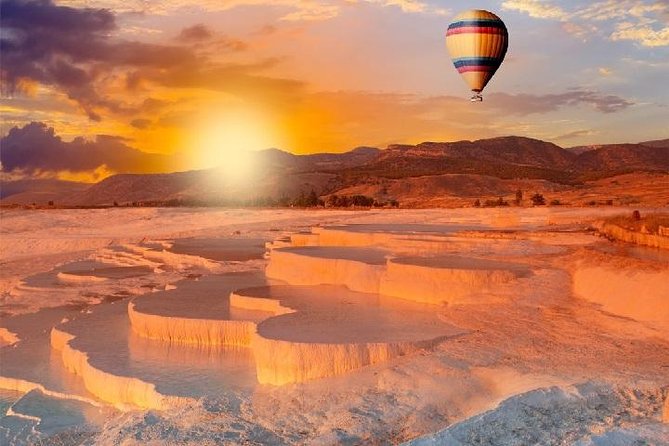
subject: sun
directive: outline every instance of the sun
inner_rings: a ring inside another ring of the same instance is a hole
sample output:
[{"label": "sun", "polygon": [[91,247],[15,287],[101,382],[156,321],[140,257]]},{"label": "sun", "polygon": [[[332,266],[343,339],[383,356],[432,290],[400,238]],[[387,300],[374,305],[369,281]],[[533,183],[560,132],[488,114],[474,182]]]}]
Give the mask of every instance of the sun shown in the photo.
[{"label": "sun", "polygon": [[267,115],[258,110],[243,108],[238,108],[227,110],[218,110],[210,113],[196,125],[193,134],[191,152],[193,156],[193,165],[197,168],[215,168],[220,174],[222,183],[240,183],[252,178],[259,168],[258,161],[258,151],[274,147],[280,144],[280,139],[276,127]]}]

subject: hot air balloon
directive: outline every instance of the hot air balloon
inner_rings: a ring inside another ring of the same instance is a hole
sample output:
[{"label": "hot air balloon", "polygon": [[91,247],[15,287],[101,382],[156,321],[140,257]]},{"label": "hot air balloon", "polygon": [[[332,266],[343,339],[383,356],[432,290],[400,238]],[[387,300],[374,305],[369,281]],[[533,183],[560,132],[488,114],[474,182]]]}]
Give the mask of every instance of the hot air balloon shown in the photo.
[{"label": "hot air balloon", "polygon": [[447,47],[455,67],[474,93],[471,99],[472,102],[479,102],[483,100],[481,93],[502,63],[505,57],[508,46],[508,32],[506,26],[500,18],[491,12],[483,10],[469,10],[458,15],[449,26],[446,37]]}]

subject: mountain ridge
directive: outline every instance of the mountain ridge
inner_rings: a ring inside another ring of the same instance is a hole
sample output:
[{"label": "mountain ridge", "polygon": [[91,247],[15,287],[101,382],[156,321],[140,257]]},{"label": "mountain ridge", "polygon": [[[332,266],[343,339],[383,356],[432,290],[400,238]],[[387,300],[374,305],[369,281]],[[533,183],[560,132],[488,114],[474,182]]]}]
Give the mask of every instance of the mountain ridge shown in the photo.
[{"label": "mountain ridge", "polygon": [[[427,141],[417,144],[391,144],[385,149],[363,146],[341,153],[319,153],[299,155],[277,149],[269,149],[255,153],[258,169],[249,177],[247,186],[221,182],[221,173],[215,169],[157,174],[117,174],[77,191],[54,198],[63,205],[102,205],[116,203],[153,202],[192,200],[222,202],[255,200],[278,200],[314,191],[321,196],[335,195],[339,191],[366,189],[360,185],[379,184],[392,180],[420,186],[426,202],[432,199],[430,189],[411,178],[434,177],[437,185],[448,184],[448,193],[470,197],[471,193],[452,186],[453,177],[476,184],[488,184],[479,190],[491,193],[497,188],[501,193],[508,193],[508,186],[483,178],[494,178],[511,183],[518,180],[534,181],[539,189],[556,190],[581,187],[588,182],[636,172],[669,175],[669,139],[637,144],[607,144],[576,152],[574,148],[566,149],[550,142],[519,136],[504,136],[489,139],[442,142]],[[387,199],[402,198],[402,187],[394,183],[395,196]],[[12,197],[21,198],[20,191],[4,197],[3,203],[12,203]],[[381,198],[385,195],[375,191]]]}]

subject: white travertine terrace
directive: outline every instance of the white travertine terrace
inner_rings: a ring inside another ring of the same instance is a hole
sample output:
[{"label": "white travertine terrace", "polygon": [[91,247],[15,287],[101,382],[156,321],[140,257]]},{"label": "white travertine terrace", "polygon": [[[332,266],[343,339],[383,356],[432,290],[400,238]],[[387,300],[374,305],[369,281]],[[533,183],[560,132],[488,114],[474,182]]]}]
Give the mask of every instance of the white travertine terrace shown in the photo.
[{"label": "white travertine terrace", "polygon": [[595,303],[601,305],[602,309],[610,313],[646,322],[663,329],[669,330],[669,266],[663,270],[646,271],[635,268],[609,265],[585,266],[577,268],[573,275],[573,283],[574,291],[577,296]]},{"label": "white travertine terrace", "polygon": [[4,327],[0,327],[0,346],[11,345],[19,341],[19,338],[16,333],[13,332]]},{"label": "white travertine terrace", "polygon": [[366,366],[375,364],[414,352],[423,348],[430,348],[437,344],[437,340],[433,343],[366,343],[344,344],[310,343],[299,343],[265,338],[256,334],[253,343],[253,349],[256,362],[257,377],[260,384],[282,385],[314,379],[335,376]]},{"label": "white travertine terrace", "polygon": [[[444,247],[447,239],[438,233],[446,228],[437,226],[411,225],[406,228],[419,234],[402,234],[401,229],[383,233],[384,227],[347,229],[314,228],[314,233],[299,233],[291,237],[291,246],[272,248],[266,276],[298,287],[291,288],[273,287],[248,288],[230,293],[228,311],[216,316],[215,312],[194,317],[188,313],[193,310],[175,300],[175,307],[170,310],[171,301],[155,300],[162,308],[158,313],[148,305],[155,296],[139,298],[128,305],[128,314],[133,331],[143,337],[165,341],[203,345],[228,345],[251,348],[255,358],[258,383],[277,385],[336,375],[368,365],[375,364],[425,348],[431,348],[447,337],[445,324],[437,334],[424,328],[406,339],[396,335],[410,323],[399,323],[390,331],[379,330],[383,322],[374,316],[389,311],[377,306],[372,312],[345,312],[334,303],[343,297],[361,300],[355,293],[381,294],[401,299],[384,298],[387,308],[393,307],[389,302],[412,302],[431,304],[451,303],[468,294],[488,290],[498,284],[505,283],[527,274],[528,270],[519,265],[481,259],[450,256],[393,258],[393,246],[401,245],[405,251],[434,252]],[[375,328],[377,336],[369,339],[369,332],[359,339],[345,339],[354,324]],[[337,313],[335,329],[330,338],[318,339]],[[292,332],[304,333],[305,325],[317,324],[318,330],[307,331],[311,335],[291,340]],[[321,284],[339,285],[347,288],[318,288]],[[387,249],[369,248],[370,243],[382,245]],[[139,301],[143,303],[144,309],[136,308]],[[250,316],[243,311],[257,313]]]},{"label": "white travertine terrace", "polygon": [[[179,284],[176,289],[134,299],[128,305],[128,315],[132,329],[137,334],[145,338],[169,342],[210,346],[231,346],[248,347],[255,332],[255,322],[273,314],[261,312],[264,310],[233,311],[229,304],[229,294],[237,288],[266,284],[265,278],[260,274],[235,273],[199,279],[196,283],[185,281]],[[194,300],[198,305],[193,305]]]},{"label": "white travertine terrace", "polygon": [[365,366],[379,363],[423,349],[430,349],[450,336],[461,333],[457,328],[440,321],[430,307],[372,294],[354,292],[342,287],[330,286],[271,286],[250,288],[237,291],[231,295],[231,303],[271,309],[269,302],[279,302],[274,306],[277,316],[260,321],[251,346],[255,357],[257,377],[261,384],[279,385],[338,375]]},{"label": "white travertine terrace", "polygon": [[[415,211],[402,215],[371,210],[370,217],[309,221],[304,217],[288,226],[247,233],[260,240],[314,223],[329,225],[267,243],[267,276],[256,241],[208,243],[217,236],[241,235],[229,228],[202,232],[175,229],[177,237],[196,236],[178,245],[166,233],[145,240],[155,222],[143,224],[132,240],[117,236],[85,257],[105,265],[60,263],[22,275],[12,296],[41,295],[44,302],[57,294],[60,307],[3,319],[0,387],[95,404],[94,409],[160,409],[123,415],[120,430],[112,419],[100,445],[148,442],[151,435],[176,435],[175,444],[197,431],[217,440],[234,423],[249,423],[249,438],[322,444],[371,439],[404,441],[459,421],[471,422],[509,396],[497,414],[510,439],[533,438],[538,429],[517,432],[506,429],[507,423],[546,422],[552,433],[591,432],[584,440],[610,435],[614,440],[632,424],[659,437],[657,423],[669,423],[669,405],[666,384],[667,283],[666,255],[649,248],[630,248],[594,237],[582,226],[547,227],[545,223],[581,221],[593,212],[565,209],[549,210]],[[611,407],[607,389],[563,410],[561,403],[574,403],[571,392],[554,400],[545,400],[552,387],[575,384],[585,391],[593,380],[621,386],[622,405]],[[255,245],[251,262],[224,262],[246,243]],[[638,399],[637,390],[647,381],[652,399]],[[538,413],[527,414],[524,403],[537,404]],[[36,412],[16,413],[38,423]],[[624,417],[619,431],[609,415]],[[488,423],[479,433],[499,434]],[[87,281],[87,277],[114,279],[122,280]],[[593,418],[582,422],[581,412]],[[364,223],[343,226],[348,220]]]},{"label": "white travertine terrace", "polygon": [[147,409],[165,409],[173,405],[174,401],[168,402],[167,397],[156,391],[155,385],[136,378],[116,375],[106,372],[91,365],[87,354],[72,347],[70,343],[75,336],[55,327],[51,330],[51,343],[53,348],[61,352],[63,364],[73,373],[81,377],[87,389],[98,398],[112,404],[122,410],[132,406]]},{"label": "white travertine terrace", "polygon": [[57,275],[58,280],[65,283],[80,283],[84,284],[87,283],[104,282],[110,279],[107,278],[93,275],[75,274],[64,272],[58,272]]},{"label": "white travertine terrace", "polygon": [[[277,385],[336,375],[361,367],[378,363],[422,349],[434,347],[455,329],[437,320],[431,310],[387,299],[379,306],[379,297],[352,292],[344,288],[328,287],[275,287],[248,288],[230,293],[230,316],[242,317],[252,313],[256,320],[231,320],[159,315],[136,311],[134,301],[128,304],[129,318],[133,331],[144,337],[158,340],[207,346],[226,345],[251,348],[255,358],[258,383]],[[412,314],[419,314],[420,323],[411,324],[411,318],[407,319],[407,310]],[[363,333],[359,339],[345,339],[355,332]],[[295,331],[304,334],[304,339],[291,339]],[[349,306],[341,307],[343,298]],[[393,309],[393,305],[401,307],[401,311]],[[294,316],[285,320],[278,316]],[[394,324],[388,325],[392,314]],[[342,322],[346,328],[342,334]]]},{"label": "white travertine terrace", "polygon": [[387,269],[382,277],[379,288],[379,293],[404,299],[431,304],[452,304],[469,294],[493,291],[495,286],[506,283],[523,276],[529,274],[529,270],[518,265],[469,257],[443,256],[430,258],[400,258],[388,260]]},{"label": "white travertine terrace", "polygon": [[241,309],[253,311],[259,311],[268,313],[274,316],[291,313],[296,311],[290,308],[284,307],[279,301],[275,299],[256,297],[246,296],[232,292],[229,296],[231,308],[231,312],[233,312],[237,309]]},{"label": "white travertine terrace", "polygon": [[378,293],[380,280],[385,268],[385,261],[388,251],[360,248],[328,247],[292,247],[273,250],[265,274],[270,278],[281,280],[294,285],[312,285],[329,284],[344,285],[354,291],[373,293]]},{"label": "white travertine terrace", "polygon": [[[599,232],[615,240],[648,246],[655,248],[669,249],[669,236],[658,234],[647,234],[627,229],[615,224],[603,222],[599,221],[594,225]],[[665,228],[662,232],[666,231]]]},{"label": "white travertine terrace", "polygon": [[464,229],[454,225],[349,225],[318,228],[314,228],[314,233],[318,236],[312,244],[323,246],[334,246],[387,247],[395,250],[438,250],[443,249],[444,243],[449,241],[448,235],[452,235],[459,229]]},{"label": "white travertine terrace", "polygon": [[251,340],[257,326],[253,321],[232,320],[202,319],[174,316],[157,315],[136,311],[134,302],[129,302],[128,307],[128,314],[133,331],[143,337],[162,341],[214,346],[223,345],[247,347],[251,344]]},{"label": "white travertine terrace", "polygon": [[387,251],[356,247],[342,247],[323,246],[317,247],[282,248],[273,250],[266,273],[269,277],[297,285],[317,285],[322,284],[343,285],[354,291],[381,294],[419,302],[436,304],[451,303],[469,294],[482,291],[489,291],[496,285],[505,283],[528,274],[529,270],[520,265],[471,257],[454,256],[410,257],[388,258],[391,254]]}]

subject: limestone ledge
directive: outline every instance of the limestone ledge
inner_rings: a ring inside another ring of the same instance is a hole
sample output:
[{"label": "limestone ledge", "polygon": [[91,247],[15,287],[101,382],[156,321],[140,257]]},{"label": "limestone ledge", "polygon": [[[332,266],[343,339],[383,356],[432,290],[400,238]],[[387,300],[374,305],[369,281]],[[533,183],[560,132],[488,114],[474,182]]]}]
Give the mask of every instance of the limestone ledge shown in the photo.
[{"label": "limestone ledge", "polygon": [[0,376],[0,389],[8,390],[24,394],[36,390],[46,395],[61,399],[73,400],[83,402],[98,407],[102,404],[92,399],[77,395],[54,391],[48,389],[41,384],[17,378],[2,376]]},{"label": "limestone ledge", "polygon": [[[293,342],[267,338],[258,333],[256,323],[249,321],[232,321],[209,319],[191,319],[167,316],[151,315],[136,311],[131,301],[128,311],[133,330],[144,337],[173,342],[184,342],[202,345],[232,345],[252,348],[255,359],[258,382],[262,384],[279,385],[338,375],[362,367],[371,365],[427,348],[431,348],[443,339],[441,337],[430,340],[414,342],[374,343],[347,343],[337,344]],[[233,292],[230,296],[230,306],[246,310],[262,311],[275,316],[291,313],[295,310],[281,305],[278,300],[244,295]],[[64,343],[56,338],[53,343]]]},{"label": "limestone ledge", "polygon": [[73,274],[65,272],[60,272],[57,274],[57,278],[60,282],[67,283],[79,283],[83,284],[90,283],[105,282],[110,279],[104,277],[100,277],[93,275]]},{"label": "limestone ledge", "polygon": [[302,382],[313,379],[335,376],[366,366],[383,362],[424,349],[431,348],[440,342],[442,338],[427,341],[415,342],[381,343],[360,343],[338,344],[290,342],[276,339],[268,339],[256,333],[252,345],[256,363],[257,378],[259,383],[279,386],[285,384]]},{"label": "limestone ledge", "polygon": [[490,291],[494,286],[512,281],[522,275],[520,270],[491,269],[475,269],[442,267],[419,265],[402,262],[400,258],[396,260],[390,259],[387,264],[387,269],[381,280],[379,288],[379,294],[396,297],[422,303],[441,305],[457,303],[459,299],[476,292]]},{"label": "limestone ledge", "polygon": [[[385,264],[380,265],[352,259],[316,257],[303,252],[296,252],[290,249],[276,249],[272,251],[266,273],[268,277],[284,281],[292,285],[318,285],[322,284],[343,285],[351,290],[395,297],[422,303],[437,304],[454,304],[461,298],[472,293],[487,291],[497,285],[511,281],[528,273],[514,265],[500,265],[481,267],[468,267],[464,265],[450,265],[448,260],[443,264],[413,264],[402,258],[387,259]],[[485,259],[472,259],[472,262],[486,263]]]},{"label": "limestone ledge", "polygon": [[385,265],[372,264],[354,260],[311,256],[291,251],[291,247],[273,250],[265,272],[267,277],[284,281],[292,285],[305,285],[338,284],[347,286],[352,291],[371,293],[378,293],[380,280],[385,269]]},{"label": "limestone ledge", "polygon": [[201,319],[174,316],[156,315],[136,310],[135,303],[131,301],[128,305],[128,314],[133,331],[140,336],[151,339],[177,343],[213,346],[219,346],[224,345],[246,347],[250,346],[252,337],[256,329],[256,324],[250,321],[236,320]]},{"label": "limestone ledge", "polygon": [[58,326],[51,329],[51,345],[54,350],[60,351],[63,363],[69,371],[81,377],[87,390],[101,400],[112,404],[120,410],[131,410],[136,408],[164,410],[185,399],[174,397],[168,397],[158,392],[153,384],[131,377],[119,376],[106,372],[91,365],[87,354],[72,347],[71,343],[76,337]]},{"label": "limestone ledge", "polygon": [[669,236],[662,235],[646,234],[626,229],[614,224],[603,222],[598,222],[593,225],[598,231],[598,232],[612,239],[620,241],[658,248],[669,249]]},{"label": "limestone ledge", "polygon": [[0,346],[5,346],[12,345],[19,341],[20,339],[17,334],[11,331],[4,327],[0,327]]}]

